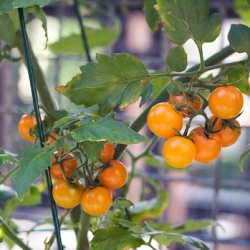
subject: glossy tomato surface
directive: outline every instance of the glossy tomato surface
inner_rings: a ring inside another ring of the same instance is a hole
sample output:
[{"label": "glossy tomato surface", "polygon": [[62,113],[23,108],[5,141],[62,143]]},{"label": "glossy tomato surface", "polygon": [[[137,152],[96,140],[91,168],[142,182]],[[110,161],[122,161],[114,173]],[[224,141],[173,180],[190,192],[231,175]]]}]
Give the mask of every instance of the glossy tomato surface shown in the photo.
[{"label": "glossy tomato surface", "polygon": [[177,134],[175,130],[174,129],[178,130],[179,132],[182,128],[183,124],[183,116],[175,110],[171,104],[166,102],[162,102],[155,105],[151,108],[148,114],[147,119],[147,123],[150,130],[156,135],[163,138],[168,138]]},{"label": "glossy tomato surface", "polygon": [[115,152],[115,148],[113,144],[107,143],[106,143],[101,151],[101,153],[100,160],[105,163],[108,163],[113,157]]},{"label": "glossy tomato surface", "polygon": [[18,129],[19,133],[22,137],[23,138],[28,141],[32,141],[31,142],[35,140],[35,137],[30,134],[30,131],[32,128],[33,130],[36,125],[37,124],[35,115],[32,115],[24,114],[20,119],[18,123]]}]

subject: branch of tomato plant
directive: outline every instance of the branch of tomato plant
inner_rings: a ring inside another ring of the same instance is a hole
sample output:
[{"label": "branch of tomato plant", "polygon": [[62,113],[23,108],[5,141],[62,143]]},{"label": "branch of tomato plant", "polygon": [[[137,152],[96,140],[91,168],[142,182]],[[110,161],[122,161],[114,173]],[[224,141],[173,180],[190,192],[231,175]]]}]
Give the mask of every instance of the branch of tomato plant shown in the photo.
[{"label": "branch of tomato plant", "polygon": [[[151,101],[150,103],[138,117],[131,125],[130,128],[137,132],[141,130],[144,125],[146,124],[147,116],[148,113],[151,108],[152,107],[159,102],[168,101],[169,98],[168,85],[167,83],[166,85],[161,91],[156,98]],[[216,64],[220,62],[234,53],[234,50],[229,46],[227,46],[219,52],[215,54],[206,60],[205,59],[205,63],[206,67],[211,67],[212,70],[211,66]],[[114,158],[117,159],[122,155],[127,146],[122,144],[118,144],[116,147],[116,152]],[[199,69],[200,65],[201,64],[198,64],[194,66],[187,70],[187,72],[194,72]],[[180,77],[175,80],[177,81],[187,82],[189,81],[189,77]]]},{"label": "branch of tomato plant", "polygon": [[12,230],[2,217],[0,215],[0,223],[4,231],[4,235],[8,237],[11,241],[15,242],[15,244],[19,246],[21,249],[26,250],[33,250],[25,244],[24,243],[19,237],[18,237],[16,232]]},{"label": "branch of tomato plant", "polygon": [[13,173],[21,166],[18,165],[14,167],[10,170],[9,170],[7,174],[3,175],[1,173],[1,177],[2,177],[0,181],[0,184],[3,184],[6,180],[10,178]]}]

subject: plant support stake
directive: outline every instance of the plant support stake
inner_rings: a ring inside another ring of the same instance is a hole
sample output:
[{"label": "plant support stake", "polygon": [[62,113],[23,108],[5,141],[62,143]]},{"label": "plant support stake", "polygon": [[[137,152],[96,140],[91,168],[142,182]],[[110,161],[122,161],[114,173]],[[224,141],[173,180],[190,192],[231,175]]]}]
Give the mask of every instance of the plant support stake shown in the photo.
[{"label": "plant support stake", "polygon": [[[27,34],[24,16],[22,7],[18,9],[21,30],[24,44],[25,54],[28,71],[33,102],[34,109],[37,121],[38,130],[40,142],[41,147],[44,147],[43,142],[45,141],[44,137],[43,128],[42,122],[39,109],[38,98],[35,82],[34,72],[33,72],[31,56]],[[50,175],[48,170],[45,170],[45,173],[48,190],[50,199],[52,215],[54,224],[57,242],[58,248],[58,250],[63,250],[63,247],[60,232],[60,228],[59,224],[57,211],[55,203],[52,196],[52,184]]]}]

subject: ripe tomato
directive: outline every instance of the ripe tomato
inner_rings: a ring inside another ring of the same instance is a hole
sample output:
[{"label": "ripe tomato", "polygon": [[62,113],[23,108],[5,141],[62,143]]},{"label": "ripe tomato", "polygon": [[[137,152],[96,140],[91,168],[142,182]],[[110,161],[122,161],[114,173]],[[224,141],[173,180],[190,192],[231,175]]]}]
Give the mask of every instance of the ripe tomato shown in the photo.
[{"label": "ripe tomato", "polygon": [[[73,154],[69,153],[68,152],[61,162],[65,172],[65,176],[69,178],[78,164],[76,159]],[[51,162],[52,162],[52,165],[50,168],[50,173],[52,178],[53,177],[54,179],[58,179],[63,177],[63,173],[60,166],[60,163],[58,163],[54,165],[53,164],[54,163],[56,162],[56,158],[53,158]],[[54,153],[58,158],[61,154],[61,152],[57,151]]]},{"label": "ripe tomato", "polygon": [[83,186],[82,186],[81,182],[77,181],[75,183],[71,183],[62,178],[57,181],[53,187],[52,192],[52,194],[53,198],[57,205],[64,208],[72,208],[80,204],[81,198],[83,194],[84,190]]},{"label": "ripe tomato", "polygon": [[46,136],[46,145],[51,145],[52,144],[57,140],[58,136],[56,132],[52,131],[49,135]]},{"label": "ripe tomato", "polygon": [[[231,121],[235,127],[236,127],[240,128],[238,129],[231,127],[228,125],[225,126],[223,120],[218,118],[213,127],[213,131],[217,131],[220,130],[219,132],[214,135],[214,137],[218,138],[221,141],[222,147],[227,147],[232,145],[237,141],[241,134],[241,131],[239,122],[237,120],[233,120]],[[209,120],[214,121],[216,117],[214,116],[213,116],[209,118],[211,119]]]},{"label": "ripe tomato", "polygon": [[171,104],[166,102],[162,102],[155,105],[151,108],[147,116],[147,123],[150,130],[156,135],[160,137],[167,138],[171,137],[175,135],[176,135],[176,131],[173,128],[180,131],[183,125],[183,119],[182,115],[175,110]]},{"label": "ripe tomato", "polygon": [[233,118],[239,114],[243,106],[243,96],[239,89],[233,86],[223,86],[215,89],[210,95],[208,100],[208,104],[209,108],[214,115],[219,118],[224,119],[229,119]]},{"label": "ripe tomato", "polygon": [[112,160],[109,162],[109,166],[103,170],[100,170],[99,175],[98,173],[98,178],[102,186],[112,189],[116,189],[120,188],[126,183],[128,175],[127,169],[123,163],[117,160]]},{"label": "ripe tomato", "polygon": [[94,216],[98,216],[103,214],[107,212],[110,208],[112,204],[112,195],[111,191],[107,188],[105,187],[99,186],[91,189],[87,189],[83,194],[81,200],[81,205],[84,211],[90,215]]},{"label": "ripe tomato", "polygon": [[163,156],[166,162],[173,167],[178,168],[182,168],[186,167],[191,164],[195,157],[196,151],[196,149],[194,143],[189,139],[184,137],[178,136],[173,136],[166,141],[163,146],[162,151]]},{"label": "ripe tomato", "polygon": [[197,127],[191,131],[191,138],[194,142],[196,149],[196,151],[195,160],[201,163],[209,163],[216,159],[217,159],[220,154],[221,150],[221,142],[214,136],[210,136],[206,135],[204,129],[201,127]]},{"label": "ripe tomato", "polygon": [[25,140],[30,141],[34,141],[35,139],[35,137],[30,135],[30,130],[34,128],[37,123],[36,121],[36,117],[37,116],[33,115],[24,114],[20,119],[18,123],[18,129],[19,133]]},{"label": "ripe tomato", "polygon": [[100,158],[102,162],[107,163],[113,158],[115,151],[114,145],[112,144],[106,143],[101,151],[101,154]]},{"label": "ripe tomato", "polygon": [[[182,100],[184,96],[184,93],[180,93],[182,94],[177,94],[171,95],[169,99],[169,103],[173,105],[175,107],[181,105],[187,105],[187,104],[195,110],[198,111],[201,107],[202,105],[201,100],[199,95],[195,95],[195,100],[191,98],[188,98],[184,100]],[[180,112],[179,109],[178,112],[181,113],[184,118],[191,115],[192,114],[192,110],[191,109],[187,107],[188,108],[181,108]]]}]

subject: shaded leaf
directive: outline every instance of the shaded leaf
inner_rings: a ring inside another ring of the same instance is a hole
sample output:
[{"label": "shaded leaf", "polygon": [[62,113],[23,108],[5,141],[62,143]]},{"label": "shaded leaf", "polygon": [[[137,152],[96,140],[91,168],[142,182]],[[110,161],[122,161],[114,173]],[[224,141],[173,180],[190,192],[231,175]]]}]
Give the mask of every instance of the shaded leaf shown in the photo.
[{"label": "shaded leaf", "polygon": [[241,53],[246,52],[248,55],[248,59],[249,61],[250,51],[250,28],[245,25],[241,24],[232,24],[228,34],[228,38],[230,45],[235,52]]},{"label": "shaded leaf", "polygon": [[243,172],[243,164],[248,155],[250,155],[250,143],[244,150],[240,156],[239,163],[239,167],[242,172]]},{"label": "shaded leaf", "polygon": [[221,20],[220,15],[216,13],[209,17],[209,7],[207,1],[185,0],[157,0],[156,8],[164,25],[164,30],[168,35],[170,41],[174,43],[179,45],[183,45],[187,40],[192,39],[194,40],[196,44],[201,45],[206,42],[211,42],[215,40],[219,35],[221,27]]},{"label": "shaded leaf", "polygon": [[23,152],[22,157],[23,157],[20,161],[20,166],[13,175],[14,183],[14,187],[18,194],[19,198],[23,198],[23,197],[31,186],[33,182],[38,178],[42,171],[43,171],[48,168],[54,155],[53,152],[47,152],[45,148],[43,149],[39,147],[35,146],[36,147],[28,148],[24,151]]},{"label": "shaded leaf", "polygon": [[182,46],[178,46],[171,48],[168,53],[166,60],[170,69],[173,71],[175,71],[180,72],[185,70],[187,66],[187,55],[183,47]]},{"label": "shaded leaf", "polygon": [[146,21],[150,29],[154,32],[158,30],[159,29],[159,25],[161,22],[159,18],[159,17],[158,13],[154,7],[155,3],[155,0],[144,0],[143,5],[143,9],[146,19]]},{"label": "shaded leaf", "polygon": [[18,205],[21,206],[32,206],[40,204],[42,199],[40,190],[35,186],[31,186],[28,190],[28,191],[20,201],[19,199]]},{"label": "shaded leaf", "polygon": [[189,236],[185,236],[185,235],[181,237],[185,242],[199,249],[204,250],[210,250],[206,244],[201,240],[194,237]]},{"label": "shaded leaf", "polygon": [[145,220],[154,219],[160,217],[166,208],[168,204],[168,196],[165,190],[159,190],[156,197],[155,197],[150,200],[146,200],[138,202],[134,207],[129,209],[132,221],[139,222],[141,222]]},{"label": "shaded leaf", "polygon": [[90,243],[91,245],[91,249],[96,250],[109,250],[111,246],[115,246],[115,250],[121,250],[140,247],[140,246],[144,244],[144,242],[140,236],[125,230],[119,227],[116,227],[112,226],[110,227],[97,230],[93,233],[94,237]]},{"label": "shaded leaf", "polygon": [[2,15],[0,15],[0,38],[2,38],[5,43],[11,47],[15,47],[16,41],[16,36],[14,26],[11,20],[8,15],[4,14]]},{"label": "shaded leaf", "polygon": [[84,141],[80,143],[80,145],[83,149],[85,154],[91,159],[91,161],[95,163],[99,161],[100,159],[101,151],[103,147],[104,143],[100,142],[90,141]]},{"label": "shaded leaf", "polygon": [[17,0],[19,1],[13,0],[1,0],[0,3],[0,14],[5,13],[7,13],[11,11],[16,8],[25,8],[33,6],[38,5],[42,7],[49,4],[53,0]]},{"label": "shaded leaf", "polygon": [[[155,98],[167,84],[170,84],[170,78],[168,77],[164,77],[160,78],[157,78],[153,80],[152,81],[152,82],[154,86],[154,91],[151,96],[153,98]],[[164,101],[168,101],[169,98],[166,94],[166,100]]]},{"label": "shaded leaf", "polygon": [[10,187],[6,185],[2,184],[0,186],[0,204],[2,204],[8,200],[15,196],[15,191]]},{"label": "shaded leaf", "polygon": [[[105,27],[100,29],[94,29],[88,28],[86,27],[85,29],[89,47],[90,48],[105,46],[115,41],[119,35],[120,29],[121,31],[119,22],[115,22],[114,26],[109,27]],[[76,54],[81,55],[85,54],[85,52],[82,39],[81,34],[75,34],[75,33],[66,37],[62,37],[59,41],[49,44],[48,47],[53,53],[70,54]]]},{"label": "shaded leaf", "polygon": [[80,125],[78,128],[71,132],[71,136],[78,142],[87,141],[94,141],[105,142],[107,141],[111,143],[132,144],[140,142],[147,141],[146,137],[141,135],[129,128],[128,128],[126,124],[119,122],[115,120],[110,116],[106,116],[101,120],[95,122],[88,118],[82,120]]},{"label": "shaded leaf", "polygon": [[110,112],[115,107],[118,105],[121,109],[136,101],[141,96],[150,96],[148,89],[152,90],[151,78],[143,63],[132,55],[124,53],[119,54],[115,54],[113,58],[106,55],[98,54],[96,58],[99,63],[89,63],[81,67],[82,73],[75,76],[66,86],[56,87],[57,90],[68,98],[74,103],[79,105],[84,104],[87,108],[96,104],[100,104],[99,110],[99,114],[103,116]]},{"label": "shaded leaf", "polygon": [[4,164],[12,164],[16,162],[17,161],[13,156],[12,154],[6,152],[2,149],[0,149],[0,166]]}]

